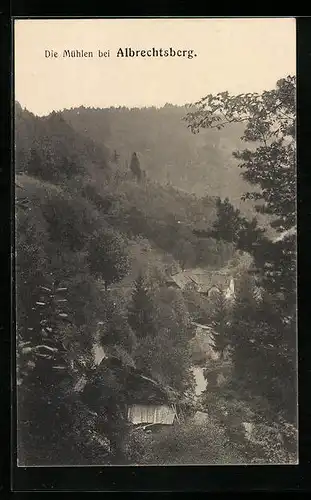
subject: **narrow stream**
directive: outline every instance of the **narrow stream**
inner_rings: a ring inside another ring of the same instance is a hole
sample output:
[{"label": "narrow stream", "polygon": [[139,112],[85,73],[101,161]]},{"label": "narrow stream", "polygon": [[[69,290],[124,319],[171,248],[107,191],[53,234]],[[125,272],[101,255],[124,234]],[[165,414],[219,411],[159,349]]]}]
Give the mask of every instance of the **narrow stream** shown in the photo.
[{"label": "narrow stream", "polygon": [[193,374],[194,374],[196,386],[195,387],[195,392],[196,396],[198,396],[205,390],[206,386],[206,381],[204,377],[203,372],[204,368],[196,366],[195,365],[192,369]]},{"label": "narrow stream", "polygon": [[95,343],[93,346],[94,361],[96,365],[100,364],[100,363],[104,357],[105,359],[105,352],[103,348],[100,344]]}]

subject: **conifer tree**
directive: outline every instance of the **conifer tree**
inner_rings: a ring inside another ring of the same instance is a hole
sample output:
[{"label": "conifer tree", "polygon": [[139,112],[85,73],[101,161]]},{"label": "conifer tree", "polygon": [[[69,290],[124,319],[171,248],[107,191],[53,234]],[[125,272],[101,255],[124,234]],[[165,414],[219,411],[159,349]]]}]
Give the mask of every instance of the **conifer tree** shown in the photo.
[{"label": "conifer tree", "polygon": [[148,336],[155,337],[157,332],[155,320],[155,306],[147,286],[147,283],[143,276],[140,274],[135,282],[131,303],[128,310],[128,320],[131,327],[135,333],[138,339],[142,339]]},{"label": "conifer tree", "polygon": [[223,293],[218,293],[215,297],[212,311],[211,311],[209,319],[210,323],[213,328],[213,347],[216,352],[219,353],[220,359],[223,359],[226,351],[230,345],[230,313],[229,304]]},{"label": "conifer tree", "polygon": [[187,266],[191,266],[194,265],[195,261],[195,257],[196,257],[193,245],[188,241],[186,239],[185,241],[179,242],[173,250],[173,254],[178,261],[179,261],[182,271],[184,271]]},{"label": "conifer tree", "polygon": [[251,144],[252,148],[246,148],[233,154],[239,160],[243,178],[253,186],[255,190],[245,193],[243,198],[254,201],[257,212],[272,216],[270,224],[281,236],[273,240],[259,227],[257,218],[249,221],[226,200],[217,202],[218,217],[212,231],[204,236],[219,238],[235,244],[237,248],[251,254],[254,260],[254,267],[258,281],[265,291],[265,299],[257,307],[248,294],[240,292],[234,308],[231,336],[234,347],[235,378],[242,382],[244,394],[263,397],[277,413],[284,412],[287,418],[295,421],[296,406],[295,402],[296,338],[295,316],[296,312],[296,258],[295,229],[296,219],[295,196],[296,173],[295,150],[295,101],[296,81],[292,75],[277,81],[275,89],[258,94],[254,93],[232,96],[227,92],[206,96],[196,103],[195,109],[186,116],[190,129],[196,133],[202,128],[222,128],[231,123],[245,123],[245,128],[242,140]]},{"label": "conifer tree", "polygon": [[33,147],[30,151],[30,156],[26,169],[27,173],[34,176],[41,176],[42,170],[42,159],[41,159],[39,154],[37,148]]},{"label": "conifer tree", "polygon": [[[234,152],[234,156],[240,161],[242,177],[257,189],[245,193],[244,199],[254,200],[257,211],[274,217],[270,224],[275,230],[282,234],[286,231],[294,229],[296,222],[295,191],[296,184],[295,139],[296,120],[295,115],[295,98],[296,84],[295,77],[289,76],[278,81],[275,89],[258,94],[244,94],[237,96],[232,96],[227,92],[206,96],[197,103],[195,111],[189,113],[186,117],[189,126],[194,133],[203,128],[214,128],[221,129],[230,123],[245,123],[245,129],[242,140],[252,144],[252,148]],[[295,286],[295,233],[275,242],[271,241],[258,226],[258,222],[255,218],[250,222],[240,215],[239,210],[233,208],[227,199],[217,203],[218,217],[212,233],[222,239],[236,243],[237,247],[252,254],[265,282],[265,286],[269,287],[273,293],[283,293],[284,303],[290,298],[293,305],[294,295],[292,291]]]},{"label": "conifer tree", "polygon": [[130,168],[131,171],[134,176],[134,177],[139,183],[142,179],[142,171],[141,169],[139,160],[137,156],[136,152],[134,152],[131,159]]},{"label": "conifer tree", "polygon": [[[33,465],[57,460],[57,454],[64,460],[68,460],[68,442],[72,437],[71,433],[72,419],[66,396],[66,387],[72,375],[72,368],[69,355],[63,343],[62,334],[67,325],[70,314],[68,310],[66,297],[67,289],[56,283],[52,283],[47,286],[38,286],[38,292],[34,297],[31,317],[25,326],[28,330],[20,333],[17,340],[18,382],[18,405],[19,417],[18,444],[20,461],[26,464]],[[48,447],[52,450],[49,457],[47,453]],[[48,425],[49,433],[45,432]]]},{"label": "conifer tree", "polygon": [[113,156],[112,158],[114,163],[117,164],[119,163],[119,159],[120,157],[119,153],[115,150],[114,151]]}]

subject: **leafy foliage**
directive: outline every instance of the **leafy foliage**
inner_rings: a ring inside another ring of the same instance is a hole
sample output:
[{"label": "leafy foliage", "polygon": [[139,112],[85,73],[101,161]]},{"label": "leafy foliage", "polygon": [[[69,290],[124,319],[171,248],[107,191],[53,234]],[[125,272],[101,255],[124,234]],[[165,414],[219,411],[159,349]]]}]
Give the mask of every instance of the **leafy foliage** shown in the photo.
[{"label": "leafy foliage", "polygon": [[213,346],[214,350],[218,353],[221,359],[223,359],[226,353],[226,350],[231,346],[230,337],[230,321],[231,305],[223,294],[218,294],[213,301],[214,302],[214,306],[209,317],[209,324],[212,326],[213,330],[212,336],[213,340]]},{"label": "leafy foliage", "polygon": [[90,140],[79,134],[66,122],[61,113],[52,112],[49,116],[41,118],[37,117],[26,110],[22,110],[20,106],[16,103],[15,122],[16,158],[16,173],[27,173],[44,180],[59,183],[66,182],[76,176],[85,176],[96,168],[106,173],[107,169],[106,152],[105,148],[100,147]]},{"label": "leafy foliage", "polygon": [[[50,288],[41,286],[40,301],[33,301],[33,319],[38,320],[25,330],[18,329],[18,408],[19,412],[18,431],[19,464],[46,465],[57,465],[59,460],[65,463],[69,463],[73,460],[77,461],[80,457],[72,429],[74,421],[72,394],[72,387],[81,369],[80,359],[87,360],[88,346],[83,337],[76,332],[74,340],[69,344],[68,325],[68,317],[70,313],[67,304],[66,289],[55,282],[50,284]],[[49,433],[45,433],[48,425]],[[67,447],[70,446],[71,455]]]},{"label": "leafy foliage", "polygon": [[154,338],[157,334],[157,329],[155,321],[156,310],[155,305],[150,294],[150,292],[147,287],[150,286],[141,274],[135,282],[132,298],[132,302],[129,306],[128,316],[128,320],[138,339],[142,339],[148,336]]},{"label": "leafy foliage", "polygon": [[[137,378],[146,378],[180,404],[189,398],[192,407],[194,392],[190,341],[194,336],[193,320],[213,322],[215,349],[223,355],[229,345],[230,358],[227,364],[221,358],[204,367],[210,390],[203,398],[211,397],[219,389],[235,395],[234,400],[273,411],[263,398],[276,401],[273,410],[290,420],[293,413],[286,403],[292,398],[295,348],[292,333],[293,318],[288,290],[294,271],[291,236],[272,243],[255,219],[251,219],[226,200],[215,199],[205,193],[203,169],[208,177],[212,194],[217,193],[219,176],[223,188],[224,164],[229,155],[222,147],[220,134],[207,130],[203,138],[193,139],[180,119],[185,109],[169,105],[161,110],[92,110],[81,108],[38,118],[16,105],[17,234],[17,333],[20,430],[19,435],[19,463],[29,465],[129,463],[241,463],[245,457],[237,443],[231,444],[225,424],[215,418],[204,428],[188,422],[153,438],[131,434],[126,417],[126,400],[138,398],[134,391]],[[292,210],[290,176],[281,176],[286,163],[291,161],[293,152],[290,140],[279,135],[290,135],[290,124],[283,120],[276,134],[272,92],[262,101],[270,111],[262,115],[267,123],[260,131],[268,136],[262,147],[229,161],[233,170],[227,169],[228,185],[237,177],[234,161],[242,161],[245,175],[237,189],[238,194],[249,183],[259,183],[261,191],[247,195],[248,202],[258,201],[262,191],[261,210],[274,215],[278,230],[288,226],[284,216]],[[261,283],[267,293],[261,302],[239,292],[228,326],[225,304],[167,288],[167,276],[187,266],[222,267],[232,258],[237,248],[251,252],[261,272]],[[242,99],[241,107],[230,111],[234,120],[238,109],[250,118],[228,132],[229,149],[238,144],[237,129],[256,144],[260,142],[256,107],[262,102],[252,97],[252,106]],[[280,200],[272,200],[277,185],[269,182],[266,165],[272,165],[274,157],[278,167],[276,178],[287,179],[288,187],[280,190]],[[278,100],[289,100],[290,93],[283,81],[277,89]],[[175,188],[170,183],[175,179],[174,184],[205,195],[201,198]],[[94,353],[100,347],[104,360],[97,367]],[[262,366],[272,365],[269,376],[262,376]],[[112,157],[102,143],[103,139],[115,150]],[[127,162],[134,149],[141,160]],[[281,254],[282,265],[291,272],[277,272]],[[286,437],[291,447],[294,439],[290,429]],[[211,231],[207,239],[200,232],[202,228]],[[229,97],[223,96],[223,104],[229,106]],[[149,396],[146,387],[140,396]],[[283,292],[283,303],[276,293]]]},{"label": "leafy foliage", "polygon": [[[140,337],[137,327],[132,329],[128,316],[130,295],[135,277],[143,267],[155,289],[165,284],[163,265],[176,266],[174,259],[154,244],[153,240],[137,236],[136,227],[145,229],[145,213],[153,215],[150,231],[154,220],[165,229],[166,219],[171,218],[175,210],[183,213],[188,204],[191,212],[195,206],[194,200],[173,190],[166,191],[157,185],[139,186],[130,179],[109,177],[109,168],[102,170],[107,160],[96,151],[89,150],[89,143],[78,136],[71,137],[72,130],[64,125],[59,116],[40,119],[18,109],[17,130],[18,167],[17,186],[17,303],[18,326],[17,332],[20,430],[19,428],[19,455],[21,464],[87,464],[102,460],[106,463],[125,459],[122,449],[122,433],[127,432],[122,398],[126,391],[123,378],[118,377],[115,365],[105,370],[94,363],[94,346],[101,346],[107,358],[116,360],[129,371],[137,363],[144,371],[150,366],[159,380],[180,387],[186,387],[190,376],[186,351],[187,337],[178,338],[176,317],[180,326],[178,334],[183,333],[183,318],[186,312],[181,298],[170,307],[172,297],[167,299],[162,317],[157,304],[153,315],[155,342],[151,350]],[[86,170],[63,177],[61,173],[63,159],[75,158],[76,150],[80,151]],[[47,169],[46,151],[40,142],[45,133],[52,148],[51,159],[55,163],[53,172]],[[172,213],[160,208],[164,197],[173,201]],[[94,389],[89,398],[82,398],[83,384]],[[31,149],[37,167],[27,172]],[[141,195],[144,212],[132,211]],[[162,326],[171,314],[170,327],[158,329],[161,316]],[[61,145],[54,144],[54,132],[59,129]],[[165,356],[161,354],[163,339],[167,339]],[[66,296],[57,297],[56,288],[62,288]],[[156,202],[153,207],[150,194],[154,194]],[[46,435],[47,422],[51,431],[50,436]],[[141,306],[140,299],[136,304],[136,313]],[[128,215],[135,215],[127,226]],[[161,297],[151,298],[156,305]],[[64,157],[57,155],[62,147]],[[34,132],[39,142],[35,143]]]},{"label": "leafy foliage", "polygon": [[141,181],[142,179],[142,171],[141,169],[139,160],[136,153],[134,152],[132,156],[130,165],[130,169],[134,177],[137,181]]},{"label": "leafy foliage", "polygon": [[280,418],[273,422],[269,421],[262,416],[255,413],[253,408],[248,403],[237,397],[237,394],[223,387],[221,393],[218,391],[208,391],[202,396],[204,403],[209,409],[209,417],[216,427],[222,431],[225,437],[238,454],[243,455],[243,463],[248,464],[297,464],[297,429],[292,425]]},{"label": "leafy foliage", "polygon": [[105,351],[112,354],[117,357],[121,355],[120,348],[124,348],[123,358],[124,360],[125,352],[128,354],[127,363],[133,363],[130,357],[135,349],[137,332],[133,327],[133,332],[127,317],[127,303],[118,293],[105,292],[107,293],[101,294],[101,299],[103,303],[103,313],[101,317],[101,323],[98,327],[97,332],[99,343],[104,346]]},{"label": "leafy foliage", "polygon": [[232,96],[227,92],[206,96],[195,104],[196,110],[187,114],[186,119],[192,131],[197,132],[202,128],[214,128],[223,129],[228,123],[246,123],[245,131],[242,140],[253,143],[257,146],[254,150],[246,149],[233,153],[240,162],[239,166],[242,170],[242,175],[250,184],[260,186],[260,191],[249,192],[245,193],[245,199],[262,200],[263,204],[258,207],[258,212],[263,212],[278,217],[272,224],[280,231],[288,229],[294,224],[296,219],[295,200],[295,180],[296,176],[295,153],[295,134],[296,128],[295,111],[295,102],[296,82],[294,76],[289,76],[278,81],[275,89],[258,94],[257,93]]},{"label": "leafy foliage", "polygon": [[[143,286],[145,279],[139,278],[136,284],[132,301],[129,305],[129,320],[139,340],[135,352],[135,364],[142,369],[148,369],[153,376],[166,386],[170,386],[182,392],[193,389],[193,379],[190,371],[191,363],[189,340],[193,334],[193,330],[183,297],[177,295],[175,291],[162,288],[147,290]],[[145,304],[147,306],[145,310],[143,308]],[[152,298],[150,295],[152,290]]]},{"label": "leafy foliage", "polygon": [[274,90],[257,93],[232,96],[227,92],[207,96],[197,102],[186,117],[190,129],[196,133],[202,128],[213,128],[222,129],[230,123],[245,123],[245,130],[241,139],[253,146],[235,152],[244,179],[254,186],[254,190],[245,192],[243,199],[256,201],[258,213],[266,213],[270,218],[270,226],[282,236],[271,239],[258,223],[258,218],[249,221],[226,199],[217,201],[217,219],[212,231],[207,231],[204,236],[220,238],[232,243],[240,250],[248,252],[253,258],[253,268],[256,284],[263,292],[257,301],[253,290],[241,285],[232,314],[229,335],[234,365],[233,387],[240,392],[242,398],[255,401],[259,398],[258,406],[265,409],[267,418],[272,419],[281,415],[291,422],[296,422],[296,324],[295,227],[296,220],[295,203],[295,185],[296,173],[295,150],[295,96],[296,86],[295,77],[289,76],[278,81]]},{"label": "leafy foliage", "polygon": [[245,287],[238,291],[233,313],[230,333],[233,350],[233,360],[235,368],[235,376],[232,383],[243,395],[243,399],[254,401],[259,397],[257,410],[260,415],[263,405],[260,396],[269,402],[270,410],[265,409],[265,413],[272,421],[275,415],[282,416],[292,423],[296,419],[296,405],[295,338],[290,328],[284,324],[280,311],[268,297],[257,303],[251,291]]},{"label": "leafy foliage", "polygon": [[[187,111],[185,106],[168,105],[161,108],[150,107],[142,108],[111,107],[107,109],[96,109],[81,107],[63,111],[62,115],[65,119],[76,131],[99,144],[105,143],[112,151],[116,149],[120,155],[119,160],[120,169],[128,172],[133,150],[139,157],[140,163],[148,178],[162,185],[174,186],[184,191],[195,193],[197,197],[206,196],[228,195],[231,201],[238,200],[243,192],[247,189],[247,184],[239,175],[239,170],[236,165],[236,160],[232,159],[231,151],[241,145],[240,136],[244,131],[244,126],[234,124],[220,132],[216,130],[205,130],[199,135],[190,134],[182,119]],[[251,202],[244,206],[250,213]]]},{"label": "leafy foliage", "polygon": [[88,259],[91,273],[104,280],[106,288],[113,283],[121,280],[126,275],[129,270],[130,265],[127,253],[126,252],[126,244],[121,235],[110,229],[108,230],[102,231],[94,235],[89,242]]},{"label": "leafy foliage", "polygon": [[204,464],[208,465],[213,464],[225,465],[230,464],[244,464],[244,457],[242,452],[237,450],[233,444],[229,442],[223,430],[216,425],[211,420],[204,424],[186,423],[177,425],[168,431],[164,429],[159,433],[152,435],[145,435],[137,431],[130,434],[127,440],[127,447],[130,460],[133,464],[159,465]]}]

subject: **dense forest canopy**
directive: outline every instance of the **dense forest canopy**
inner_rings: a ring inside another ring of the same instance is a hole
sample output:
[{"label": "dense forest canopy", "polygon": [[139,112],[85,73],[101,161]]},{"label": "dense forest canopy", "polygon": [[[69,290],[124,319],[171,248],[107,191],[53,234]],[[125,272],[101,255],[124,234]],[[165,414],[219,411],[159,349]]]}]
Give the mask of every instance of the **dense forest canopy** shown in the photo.
[{"label": "dense forest canopy", "polygon": [[[98,109],[81,107],[62,111],[63,117],[75,130],[100,144],[104,144],[112,150],[119,152],[121,165],[130,162],[132,152],[136,151],[142,159],[143,165],[150,178],[161,183],[169,183],[188,192],[192,192],[199,196],[219,196],[223,198],[229,196],[230,200],[239,205],[241,195],[247,188],[247,184],[241,177],[236,161],[232,156],[231,152],[242,144],[240,139],[244,129],[243,124],[233,124],[220,134],[218,130],[205,130],[198,135],[189,134],[183,118],[189,109],[185,106],[177,106],[168,104],[160,108],[153,107],[139,108],[113,107],[105,109]],[[249,212],[251,205],[243,203],[243,210]]]},{"label": "dense forest canopy", "polygon": [[[103,346],[106,351],[129,366],[145,367],[160,383],[186,390],[192,383],[187,342],[192,334],[185,299],[174,290],[167,295],[165,285],[168,276],[182,267],[201,266],[219,267],[226,263],[233,253],[232,245],[218,242],[214,239],[202,240],[193,234],[192,227],[202,223],[211,225],[215,216],[215,201],[211,198],[199,199],[194,195],[154,181],[147,176],[137,178],[132,171],[120,168],[118,154],[111,156],[106,147],[75,131],[60,112],[39,119],[16,103],[16,220],[18,319],[18,337],[21,349],[19,381],[21,385],[20,400],[22,410],[20,442],[23,461],[31,460],[32,456],[50,463],[57,458],[44,456],[48,438],[41,445],[43,420],[50,422],[55,432],[51,430],[49,445],[69,461],[75,459],[68,456],[67,441],[53,445],[62,428],[70,436],[83,416],[82,409],[78,416],[72,408],[81,404],[74,398],[70,389],[94,364],[92,354],[95,343]],[[152,307],[150,334],[142,338],[133,318],[146,299],[138,292],[140,275],[147,281]],[[88,445],[77,440],[74,458],[81,461]],[[43,410],[35,418],[35,409],[39,403]],[[59,397],[62,401],[62,411],[56,411]],[[110,391],[116,398],[123,386],[115,393],[112,385]],[[47,379],[40,377],[43,366]],[[58,299],[57,289],[64,290]]]},{"label": "dense forest canopy", "polygon": [[[18,372],[20,421],[19,444],[20,463],[37,465],[118,463],[139,460],[147,463],[183,460],[170,447],[184,448],[181,456],[187,457],[194,441],[202,441],[199,460],[231,461],[243,463],[248,458],[235,441],[241,434],[242,417],[255,411],[271,423],[277,414],[293,423],[294,419],[293,404],[294,345],[293,336],[293,294],[281,297],[276,293],[291,288],[284,272],[274,274],[271,280],[261,260],[265,254],[276,268],[278,255],[270,237],[283,215],[270,209],[267,214],[255,213],[261,195],[255,194],[243,202],[243,195],[255,183],[254,192],[260,193],[260,183],[250,175],[248,160],[261,151],[260,137],[250,137],[250,126],[237,120],[219,132],[205,123],[201,134],[191,134],[183,120],[190,108],[168,104],[161,108],[129,109],[125,107],[102,109],[79,107],[39,118],[15,103],[16,240]],[[200,427],[183,425],[169,435],[161,434],[155,440],[129,433],[125,410],[128,401],[136,399],[135,384],[147,379],[164,400],[178,402],[186,411],[193,411],[194,387],[192,342],[196,335],[195,321],[208,324],[214,329],[213,344],[218,359],[201,361],[208,386],[199,403],[203,410],[213,405],[212,418],[203,439]],[[210,298],[189,289],[183,290],[167,285],[174,274],[193,269],[236,275],[236,300],[233,305],[220,297]],[[237,420],[232,447],[229,425],[220,415],[226,406],[229,419]],[[292,259],[286,238],[277,248],[292,267]],[[252,261],[261,271],[259,281],[247,272]],[[243,133],[252,144],[248,152],[232,155],[234,150],[244,151]],[[273,365],[272,380],[261,376],[261,368]],[[103,361],[97,366],[93,353],[100,348]],[[262,243],[263,253],[253,251],[254,241]],[[253,294],[263,288],[263,301]],[[252,457],[258,450],[254,447],[249,453]],[[269,457],[269,450],[263,450],[263,457]]]},{"label": "dense forest canopy", "polygon": [[[271,225],[279,236],[272,241],[267,237],[267,233],[258,224],[258,217],[249,222],[227,199],[217,201],[218,217],[212,231],[206,231],[206,237],[216,236],[253,255],[254,267],[252,273],[261,289],[261,297],[256,300],[250,281],[251,276],[241,280],[229,326],[223,324],[224,311],[221,303],[217,323],[222,331],[221,339],[231,348],[235,374],[231,387],[244,400],[250,399],[254,402],[258,398],[261,408],[265,402],[272,419],[284,418],[297,425],[297,346],[296,323],[296,216],[295,203],[296,169],[295,155],[296,111],[295,106],[296,80],[293,75],[279,80],[274,89],[261,93],[231,95],[227,92],[206,96],[196,103],[194,111],[190,111],[185,118],[192,132],[197,132],[202,128],[215,128],[221,130],[231,123],[245,123],[245,131],[242,137],[244,146],[232,154],[239,160],[243,176],[252,187],[242,197],[253,200],[257,211],[272,216]],[[223,341],[219,348],[223,351]]]}]

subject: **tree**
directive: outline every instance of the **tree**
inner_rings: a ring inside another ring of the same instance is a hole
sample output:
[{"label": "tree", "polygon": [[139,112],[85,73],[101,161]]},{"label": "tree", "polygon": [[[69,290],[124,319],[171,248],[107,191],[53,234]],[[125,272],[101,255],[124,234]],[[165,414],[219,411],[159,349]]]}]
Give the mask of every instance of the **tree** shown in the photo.
[{"label": "tree", "polygon": [[136,281],[128,312],[128,321],[136,335],[137,341],[135,352],[135,361],[137,368],[148,369],[153,376],[164,385],[168,385],[181,392],[192,387],[192,380],[190,370],[190,353],[189,340],[193,334],[193,328],[182,295],[163,287],[151,287],[145,277],[140,275]]},{"label": "tree", "polygon": [[[185,117],[192,132],[198,132],[200,128],[214,128],[221,129],[230,123],[245,123],[245,130],[241,140],[254,144],[253,148],[235,152],[234,156],[241,161],[242,176],[252,185],[258,188],[253,191],[245,193],[244,198],[259,202],[256,206],[257,211],[274,217],[269,223],[277,232],[282,233],[295,227],[296,218],[295,195],[296,166],[295,159],[295,90],[296,86],[295,77],[289,76],[278,81],[274,90],[266,91],[261,94],[243,94],[233,97],[227,92],[207,96],[196,103],[195,110]],[[256,266],[261,270],[265,284],[273,293],[282,292],[285,304],[290,296],[292,305],[295,300],[292,292],[295,287],[295,233],[273,243],[258,226],[257,220],[248,221],[226,201],[218,201],[218,219],[214,227],[213,234],[227,241],[232,241],[242,250],[250,252],[254,257]]]},{"label": "tree", "polygon": [[109,441],[110,447],[110,455],[109,459],[110,463],[124,464],[125,460],[123,448],[124,435],[126,434],[128,425],[126,411],[126,383],[127,373],[120,362],[116,367],[107,359],[105,364],[103,361],[94,371],[88,379],[81,395],[81,399],[88,409],[95,413],[94,429],[102,438],[106,437]]},{"label": "tree", "polygon": [[126,244],[121,234],[111,229],[107,229],[100,232],[97,232],[90,240],[88,248],[88,254],[87,258],[90,268],[91,273],[95,276],[104,280],[105,287],[106,291],[110,285],[123,279],[129,271],[130,267],[130,262],[128,254],[126,250]]},{"label": "tree", "polygon": [[114,150],[113,157],[112,156],[112,161],[116,164],[120,163],[119,162],[120,155],[119,154],[116,150]]},{"label": "tree", "polygon": [[[19,413],[18,442],[19,460],[21,464],[29,465],[56,464],[58,460],[65,462],[71,458],[68,454],[68,447],[74,448],[74,438],[72,434],[73,416],[68,395],[74,374],[74,367],[71,363],[70,351],[65,347],[63,333],[66,329],[68,318],[71,314],[67,307],[66,289],[52,282],[49,287],[40,285],[40,300],[33,299],[32,327],[28,327],[29,332],[27,337],[18,336],[17,342],[18,352],[18,409]],[[73,450],[73,459],[80,461]],[[49,430],[47,434],[47,425]]]},{"label": "tree", "polygon": [[[262,302],[260,307],[253,307],[249,301],[238,300],[235,308],[232,334],[235,339],[235,365],[236,375],[244,373],[249,381],[248,388],[269,400],[276,411],[286,410],[287,417],[295,420],[295,414],[296,327],[295,323],[296,307],[295,275],[296,265],[295,227],[296,221],[295,194],[296,165],[295,160],[295,96],[296,80],[292,75],[277,81],[275,89],[258,94],[252,93],[233,96],[226,92],[206,96],[196,103],[194,108],[185,118],[191,130],[196,133],[202,128],[212,128],[221,129],[229,124],[240,123],[245,125],[242,141],[250,143],[253,147],[234,152],[234,156],[239,160],[243,178],[255,187],[253,191],[246,192],[243,198],[254,202],[257,212],[267,215],[266,222],[282,237],[272,240],[258,224],[258,219],[248,220],[226,200],[217,202],[218,217],[212,231],[205,235],[220,238],[234,243],[238,249],[248,252],[253,256],[255,269],[258,281],[270,299]],[[282,390],[277,390],[285,379],[289,381],[287,394]],[[252,348],[251,339],[244,338],[251,334],[258,335]],[[246,373],[244,362],[251,360]],[[256,354],[250,354],[253,348]]]},{"label": "tree", "polygon": [[223,359],[227,348],[230,346],[230,310],[228,302],[223,293],[218,293],[213,300],[214,306],[211,313],[209,318],[209,322],[213,329],[213,347],[215,351],[219,354],[221,360]]},{"label": "tree", "polygon": [[287,421],[295,422],[296,416],[296,406],[295,402],[296,386],[295,358],[289,350],[291,344],[288,340],[291,336],[284,325],[279,307],[266,293],[259,302],[255,297],[248,279],[244,279],[237,288],[230,327],[230,337],[232,349],[232,358],[234,365],[234,376],[232,382],[232,386],[243,399],[249,401],[255,407],[258,414],[265,415],[271,422],[277,417],[283,416]]},{"label": "tree", "polygon": [[126,359],[131,365],[133,362],[132,357],[134,346],[135,348],[137,330],[131,330],[131,323],[128,322],[126,303],[119,293],[104,293],[101,298],[103,305],[103,311],[99,328],[97,334],[99,342],[103,347],[107,354],[112,354],[115,356],[122,356],[123,361]]},{"label": "tree", "polygon": [[[296,220],[295,193],[296,180],[295,145],[295,129],[296,125],[295,114],[295,77],[289,76],[278,81],[274,90],[257,93],[232,96],[227,92],[206,96],[195,104],[196,110],[187,114],[186,119],[190,128],[193,132],[198,132],[200,128],[214,128],[221,129],[230,123],[245,123],[245,130],[241,140],[254,144],[253,148],[234,152],[234,156],[241,161],[242,177],[252,185],[258,187],[253,191],[245,193],[244,198],[259,202],[255,207],[258,212],[274,216],[271,225],[280,233],[295,226]],[[245,219],[241,218],[239,212],[235,211],[230,219],[236,223],[230,233],[230,240],[234,234],[240,245],[245,247],[245,243],[239,241],[240,231],[251,230],[247,225]],[[229,217],[227,200],[224,206],[219,202],[218,207],[220,217],[226,210]],[[254,243],[258,240],[258,230],[255,220],[252,220],[253,229]],[[228,240],[227,228],[225,224],[224,232],[219,235]],[[267,243],[264,238],[263,244]]]},{"label": "tree", "polygon": [[42,213],[47,224],[49,235],[51,242],[59,244],[66,248],[66,252],[71,251],[79,251],[85,246],[90,235],[94,233],[99,226],[98,215],[91,204],[88,200],[73,196],[66,192],[54,192],[42,201],[41,207]]},{"label": "tree", "polygon": [[178,260],[181,266],[181,269],[183,270],[187,267],[185,266],[190,266],[194,264],[195,260],[195,252],[193,246],[189,241],[185,241],[181,240],[176,246],[173,250],[172,252],[177,260]]},{"label": "tree", "polygon": [[42,173],[43,166],[42,165],[42,160],[38,152],[37,148],[33,147],[32,147],[30,151],[30,157],[25,171],[31,175],[38,176],[40,177]]},{"label": "tree", "polygon": [[152,363],[155,371],[161,376],[163,382],[171,386],[181,393],[188,390],[191,392],[193,388],[193,376],[191,372],[191,358],[189,340],[194,336],[194,329],[182,293],[178,291],[162,287],[155,291],[154,299],[156,303],[157,307],[156,323],[157,327],[157,336],[155,340]]},{"label": "tree", "polygon": [[148,337],[146,336],[155,337],[157,334],[157,330],[155,320],[155,305],[148,289],[148,284],[142,275],[139,276],[135,282],[131,302],[128,309],[128,322],[139,340]]},{"label": "tree", "polygon": [[142,179],[142,171],[141,169],[139,160],[135,151],[132,156],[130,165],[130,169],[136,180],[140,182]]},{"label": "tree", "polygon": [[55,180],[64,181],[70,179],[76,175],[84,173],[83,172],[83,167],[78,163],[78,159],[74,158],[71,158],[64,155],[63,158],[60,159],[59,163],[58,170],[55,174]]},{"label": "tree", "polygon": [[195,104],[196,108],[194,112],[190,112],[186,117],[189,126],[193,132],[198,132],[200,128],[214,128],[221,129],[230,123],[245,123],[245,130],[241,140],[254,143],[256,147],[252,150],[246,149],[235,153],[235,157],[242,161],[240,166],[243,171],[242,176],[253,185],[258,185],[262,188],[260,192],[246,193],[245,198],[264,201],[264,207],[258,207],[258,211],[278,216],[278,220],[274,224],[281,232],[295,224],[296,217],[295,202],[295,124],[295,101],[296,81],[294,76],[289,76],[278,81],[275,89],[259,94],[255,93],[232,96],[227,92],[206,96]]}]

